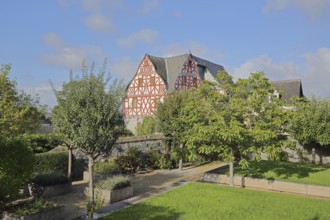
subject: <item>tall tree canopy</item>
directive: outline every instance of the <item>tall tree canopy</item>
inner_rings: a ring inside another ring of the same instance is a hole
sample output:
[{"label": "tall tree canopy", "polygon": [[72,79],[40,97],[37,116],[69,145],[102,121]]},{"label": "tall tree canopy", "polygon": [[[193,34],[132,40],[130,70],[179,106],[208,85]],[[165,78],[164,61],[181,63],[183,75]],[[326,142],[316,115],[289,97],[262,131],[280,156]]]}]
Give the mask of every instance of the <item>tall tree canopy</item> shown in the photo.
[{"label": "tall tree canopy", "polygon": [[320,161],[322,164],[322,158],[324,153],[330,151],[330,99],[319,99],[313,98],[309,100],[305,98],[302,100],[296,100],[295,105],[295,109],[291,113],[290,129],[293,136],[297,140],[308,149],[315,149],[316,153],[318,153],[320,157]]},{"label": "tall tree canopy", "polygon": [[11,67],[10,65],[2,65],[0,69],[0,136],[6,137],[25,133],[29,132],[33,132],[41,125],[41,121],[44,116],[45,109],[39,105],[38,100],[33,99],[28,95],[23,92],[18,92],[15,81],[8,78]]},{"label": "tall tree canopy", "polygon": [[93,168],[94,161],[99,155],[111,152],[118,137],[122,135],[125,129],[122,114],[120,110],[122,96],[124,87],[122,83],[115,80],[111,81],[110,75],[106,75],[106,64],[96,75],[92,66],[90,73],[86,67],[81,77],[71,78],[69,82],[64,84],[62,90],[57,93],[58,106],[54,110],[55,117],[54,124],[58,127],[59,131],[65,135],[72,145],[78,148],[89,156],[89,161],[90,183],[89,183],[91,215],[92,215],[94,205]]},{"label": "tall tree canopy", "polygon": [[282,147],[287,143],[284,133],[284,129],[287,122],[287,114],[282,107],[285,103],[273,95],[275,90],[268,81],[263,72],[252,73],[248,79],[240,79],[235,83],[229,75],[225,72],[221,72],[218,76],[220,84],[204,81],[198,89],[190,89],[180,104],[172,104],[173,107],[164,112],[161,108],[175,101],[171,97],[167,98],[157,111],[157,117],[163,119],[167,124],[162,124],[164,131],[168,132],[168,136],[173,136],[172,139],[186,146],[191,155],[196,155],[200,154],[209,155],[215,155],[231,164],[235,160],[244,166],[248,166],[248,159],[260,160],[261,152],[266,152],[270,158],[276,158],[279,152],[282,152]]},{"label": "tall tree canopy", "polygon": [[7,200],[18,194],[19,190],[29,179],[32,173],[33,169],[34,156],[32,150],[25,144],[21,136],[25,133],[32,133],[41,125],[41,121],[44,116],[43,108],[39,106],[38,101],[33,99],[23,92],[18,92],[15,81],[9,79],[8,75],[12,66],[3,64],[0,68],[0,207]]}]

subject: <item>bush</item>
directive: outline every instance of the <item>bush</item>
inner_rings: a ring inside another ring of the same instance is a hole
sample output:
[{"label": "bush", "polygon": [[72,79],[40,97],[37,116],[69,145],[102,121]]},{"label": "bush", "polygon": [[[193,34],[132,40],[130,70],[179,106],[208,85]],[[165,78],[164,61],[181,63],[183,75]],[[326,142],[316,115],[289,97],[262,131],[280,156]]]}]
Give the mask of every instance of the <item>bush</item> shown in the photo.
[{"label": "bush", "polygon": [[160,156],[160,155],[159,151],[155,150],[149,150],[151,151],[145,153],[140,150],[135,148],[131,148],[122,155],[117,158],[116,158],[115,162],[120,168],[122,172],[126,173],[130,173],[135,172],[140,169],[147,168],[156,168],[157,166],[157,161],[159,160]]},{"label": "bush", "polygon": [[170,154],[162,154],[162,155],[158,163],[159,168],[162,169],[172,169],[176,167],[176,163],[175,159],[172,159]]},{"label": "bush", "polygon": [[59,145],[63,143],[63,137],[59,134],[24,134],[23,138],[26,145],[32,149],[34,153],[42,153],[47,152],[51,150]]},{"label": "bush", "polygon": [[27,183],[30,178],[33,171],[34,159],[33,152],[29,148],[24,145],[23,139],[15,138],[9,138],[0,140],[0,201],[0,207],[5,200],[18,195],[20,187]]},{"label": "bush", "polygon": [[46,153],[36,154],[35,156],[36,160],[34,170],[34,172],[39,174],[52,173],[61,173],[66,175],[67,174],[68,162],[68,152],[48,152]]},{"label": "bush", "polygon": [[96,181],[96,187],[103,189],[110,190],[120,189],[126,187],[126,186],[130,186],[130,181],[128,177],[127,176],[117,175],[119,176],[114,176],[110,178],[104,179],[103,179]]},{"label": "bush", "polygon": [[96,162],[94,165],[94,172],[97,174],[117,174],[121,173],[121,170],[118,164],[113,160],[110,160],[106,162]]},{"label": "bush", "polygon": [[69,183],[69,181],[68,177],[62,174],[54,173],[50,173],[52,174],[44,174],[36,175],[36,176],[32,178],[31,182],[41,186],[48,186],[60,184],[64,184]]},{"label": "bush", "polygon": [[21,207],[20,207],[15,210],[13,210],[16,214],[24,216],[26,215],[30,215],[36,213],[37,213],[45,209],[56,207],[57,207],[57,205],[53,203],[47,201],[42,198],[38,198],[36,199],[30,203],[25,204]]}]

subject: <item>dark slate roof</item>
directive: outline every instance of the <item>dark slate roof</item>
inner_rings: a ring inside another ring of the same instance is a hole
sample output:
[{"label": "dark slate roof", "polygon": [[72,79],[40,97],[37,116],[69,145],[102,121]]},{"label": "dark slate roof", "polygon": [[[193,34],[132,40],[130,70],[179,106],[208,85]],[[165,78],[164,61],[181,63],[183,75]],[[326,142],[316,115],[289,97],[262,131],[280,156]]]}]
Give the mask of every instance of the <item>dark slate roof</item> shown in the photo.
[{"label": "dark slate roof", "polygon": [[297,80],[288,80],[274,81],[270,81],[271,85],[273,85],[277,90],[281,90],[285,93],[281,96],[281,99],[285,100],[287,103],[291,103],[291,98],[296,97],[304,97],[303,93],[302,84],[301,80],[299,79]]},{"label": "dark slate roof", "polygon": [[[190,54],[184,54],[182,55],[164,58],[148,55],[151,60],[155,66],[156,70],[157,73],[163,78],[165,82],[167,87],[167,91],[170,93],[174,91],[174,85],[177,78],[180,73],[184,63],[187,59],[189,55]],[[213,77],[215,77],[218,72],[224,70],[223,66],[208,61],[192,55],[193,57],[196,61],[198,66],[203,68],[198,68],[199,70],[199,74],[203,81],[204,77],[204,72],[202,72],[206,69],[210,72]]]}]

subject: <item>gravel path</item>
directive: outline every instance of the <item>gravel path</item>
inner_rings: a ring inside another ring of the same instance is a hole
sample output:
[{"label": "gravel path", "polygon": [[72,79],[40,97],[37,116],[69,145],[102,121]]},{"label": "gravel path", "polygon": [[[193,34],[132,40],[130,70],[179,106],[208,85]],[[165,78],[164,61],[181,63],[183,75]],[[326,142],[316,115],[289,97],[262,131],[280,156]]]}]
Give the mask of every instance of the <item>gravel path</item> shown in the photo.
[{"label": "gravel path", "polygon": [[[167,188],[181,181],[198,181],[202,180],[204,172],[220,167],[222,164],[218,162],[211,163],[195,167],[185,167],[182,171],[177,169],[171,170],[156,170],[149,173],[143,174],[136,174],[131,177],[131,182],[133,186],[134,190],[134,196],[147,195],[147,197],[152,196],[152,193],[148,195],[148,192],[156,192],[158,193]],[[66,194],[48,199],[50,201],[60,204],[65,205],[65,212],[66,219],[70,220],[82,215],[86,214],[84,196],[84,189],[89,183],[85,181],[77,181],[73,182],[72,191],[71,193]]]}]

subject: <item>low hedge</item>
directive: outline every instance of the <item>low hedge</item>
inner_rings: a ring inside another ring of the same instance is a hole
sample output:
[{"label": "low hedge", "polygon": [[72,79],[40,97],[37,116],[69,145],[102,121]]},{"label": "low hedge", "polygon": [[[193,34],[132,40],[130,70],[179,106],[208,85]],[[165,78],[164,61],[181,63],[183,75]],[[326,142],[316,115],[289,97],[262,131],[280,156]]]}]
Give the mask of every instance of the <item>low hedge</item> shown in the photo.
[{"label": "low hedge", "polygon": [[119,189],[123,188],[127,186],[130,186],[130,181],[128,177],[127,176],[117,175],[119,176],[115,176],[105,179],[97,180],[95,184],[97,188],[105,189],[108,190],[112,190]]},{"label": "low hedge", "polygon": [[37,184],[37,185],[46,186],[50,186],[54,185],[63,184],[69,183],[69,181],[68,177],[62,174],[54,173],[50,173],[52,174],[42,174],[38,175],[33,178],[32,178],[31,182]]},{"label": "low hedge", "polygon": [[67,174],[68,164],[68,152],[48,152],[46,153],[36,154],[35,157],[35,161],[34,172],[39,174],[50,173],[58,173]]},{"label": "low hedge", "polygon": [[38,134],[24,134],[22,138],[23,138],[24,142],[28,147],[32,149],[34,153],[42,153],[47,152],[60,145],[63,143],[63,137],[59,134],[40,134],[36,133]]}]

